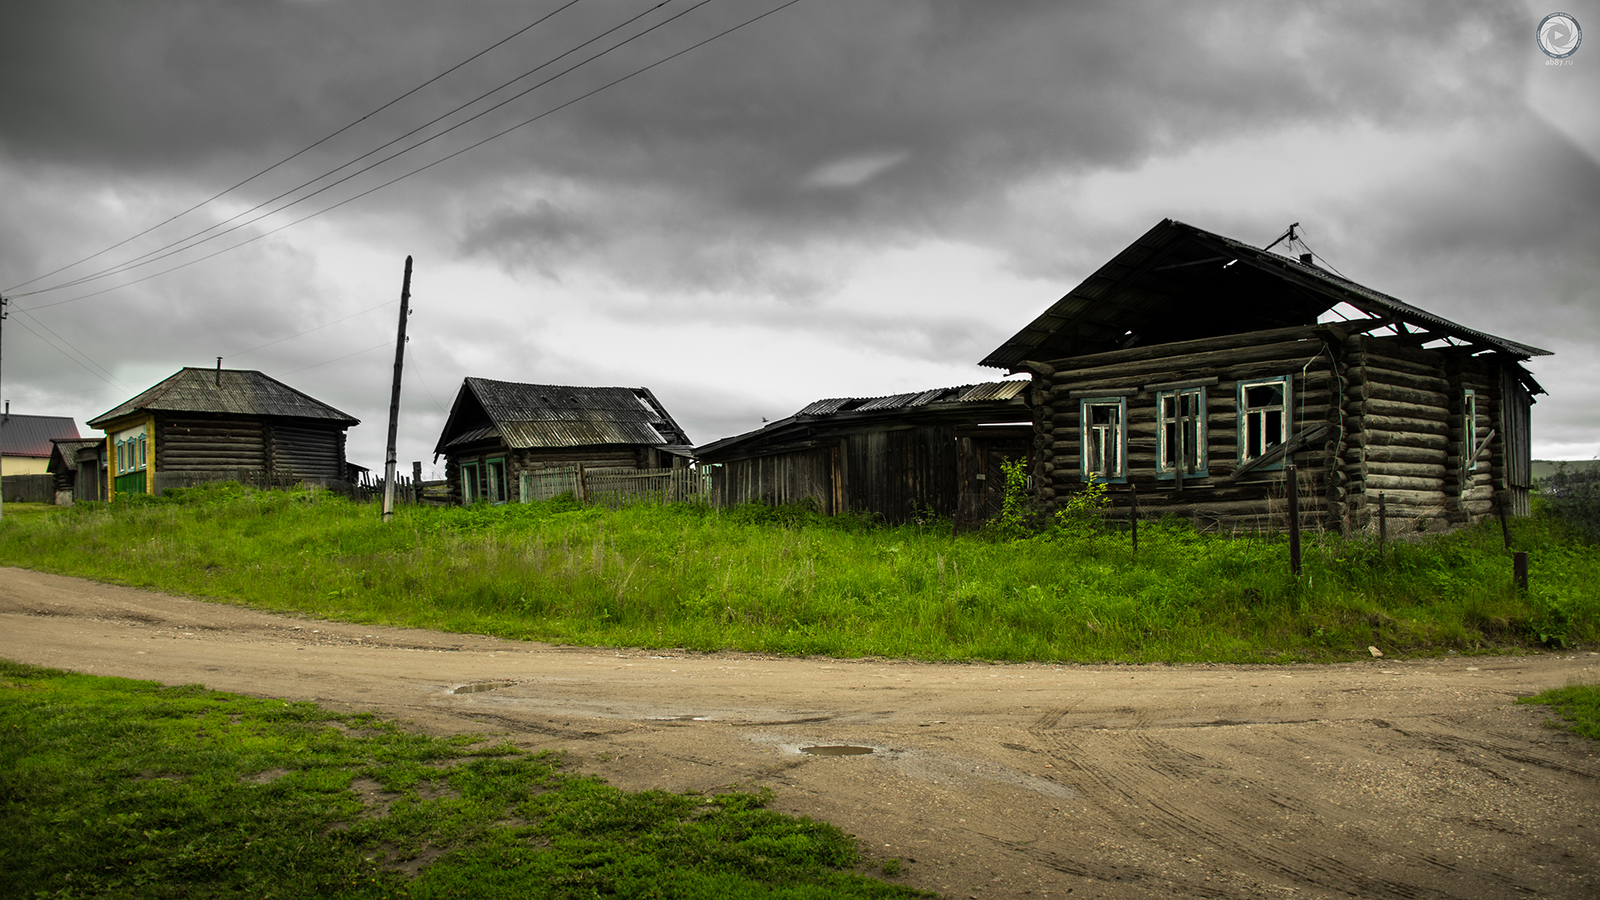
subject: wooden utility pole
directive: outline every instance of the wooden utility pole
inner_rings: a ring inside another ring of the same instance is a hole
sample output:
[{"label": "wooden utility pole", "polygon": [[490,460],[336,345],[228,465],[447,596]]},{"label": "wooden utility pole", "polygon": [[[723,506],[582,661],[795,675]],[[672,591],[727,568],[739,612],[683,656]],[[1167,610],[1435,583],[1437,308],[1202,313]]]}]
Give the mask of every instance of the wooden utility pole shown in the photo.
[{"label": "wooden utility pole", "polygon": [[407,321],[409,313],[409,298],[413,259],[408,255],[405,262],[400,308],[397,340],[387,438],[384,496],[382,506],[382,519],[386,522],[393,518],[397,453],[396,449],[398,416],[401,391],[402,373]]},{"label": "wooden utility pole", "polygon": [[[9,299],[0,296],[0,348],[3,348],[3,323],[9,314],[5,308],[9,303]],[[0,519],[3,519],[3,465],[0,465]],[[8,416],[8,407],[0,416],[0,431],[4,430],[5,420]],[[0,386],[3,386],[3,380],[0,380]],[[0,390],[0,395],[3,395],[3,390]]]}]

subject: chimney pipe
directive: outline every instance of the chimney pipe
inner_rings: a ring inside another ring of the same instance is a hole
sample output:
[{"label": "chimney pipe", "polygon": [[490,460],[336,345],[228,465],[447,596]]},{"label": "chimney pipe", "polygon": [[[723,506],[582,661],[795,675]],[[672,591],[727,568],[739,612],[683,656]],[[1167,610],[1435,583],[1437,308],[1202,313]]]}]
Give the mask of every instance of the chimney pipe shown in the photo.
[{"label": "chimney pipe", "polygon": [[215,383],[216,387],[220,388],[220,378],[221,364],[223,357],[220,356],[216,358],[217,360]]},{"label": "chimney pipe", "polygon": [[1303,265],[1312,266],[1314,265],[1313,260],[1313,254],[1309,252],[1301,254],[1299,259]]}]

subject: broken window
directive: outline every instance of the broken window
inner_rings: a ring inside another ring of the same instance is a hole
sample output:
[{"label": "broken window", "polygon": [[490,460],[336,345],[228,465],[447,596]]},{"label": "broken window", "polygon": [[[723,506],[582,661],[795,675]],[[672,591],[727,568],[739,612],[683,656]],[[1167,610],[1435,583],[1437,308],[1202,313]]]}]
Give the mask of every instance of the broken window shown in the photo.
[{"label": "broken window", "polygon": [[504,458],[494,458],[488,460],[486,464],[487,484],[487,498],[489,502],[497,504],[506,502],[508,498],[505,464]]},{"label": "broken window", "polygon": [[[1287,441],[1289,382],[1288,375],[1272,379],[1243,382],[1239,384],[1239,453],[1241,464],[1257,458]],[[1282,465],[1281,460],[1273,465]]]},{"label": "broken window", "polygon": [[1081,404],[1081,474],[1085,481],[1094,480],[1109,481],[1126,479],[1126,398],[1084,399]]},{"label": "broken window", "polygon": [[1204,475],[1207,466],[1206,451],[1205,391],[1202,387],[1157,392],[1159,426],[1157,465],[1159,477],[1173,478],[1180,471],[1185,476]]},{"label": "broken window", "polygon": [[1479,455],[1483,448],[1478,436],[1479,421],[1476,395],[1474,389],[1465,389],[1463,399],[1462,432],[1463,457],[1460,484],[1462,493],[1466,493],[1471,487],[1472,475],[1479,465]]}]

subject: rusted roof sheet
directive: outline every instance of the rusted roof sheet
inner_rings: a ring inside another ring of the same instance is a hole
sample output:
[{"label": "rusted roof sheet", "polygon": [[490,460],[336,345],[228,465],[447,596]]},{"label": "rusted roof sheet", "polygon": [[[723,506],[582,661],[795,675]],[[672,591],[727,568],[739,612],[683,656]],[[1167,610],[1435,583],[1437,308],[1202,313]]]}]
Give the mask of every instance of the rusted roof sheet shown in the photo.
[{"label": "rusted roof sheet", "polygon": [[[643,445],[669,450],[686,448],[691,442],[649,389],[532,384],[466,377],[435,452],[440,454],[450,448],[498,437],[510,448],[525,449],[620,444]],[[482,409],[489,422],[474,421],[473,403]]]},{"label": "rusted roof sheet", "polygon": [[1435,332],[1525,359],[1548,351],[1468,328],[1317,267],[1167,218],[1145,233],[987,356],[980,364],[1014,371],[1030,360],[1051,360],[1117,349],[1134,340],[1143,345],[1308,324],[1342,301],[1375,317],[1392,315]]},{"label": "rusted roof sheet", "polygon": [[258,371],[185,367],[177,373],[135,397],[89,421],[89,425],[94,427],[137,412],[202,413],[229,415],[315,419],[346,427],[359,424],[359,420]]},{"label": "rusted roof sheet", "polygon": [[[695,456],[706,458],[782,439],[812,427],[838,423],[842,427],[853,427],[882,420],[915,420],[924,416],[951,417],[961,421],[1013,412],[1023,404],[1019,398],[1031,383],[1030,379],[1016,379],[869,398],[833,398],[815,401],[789,417],[768,423],[760,429],[714,441],[695,449]],[[962,403],[972,403],[972,408],[961,410]]]},{"label": "rusted roof sheet", "polygon": [[75,439],[80,436],[75,422],[71,417],[7,414],[0,421],[0,455],[18,457],[48,458],[52,452],[52,439],[61,438]]}]

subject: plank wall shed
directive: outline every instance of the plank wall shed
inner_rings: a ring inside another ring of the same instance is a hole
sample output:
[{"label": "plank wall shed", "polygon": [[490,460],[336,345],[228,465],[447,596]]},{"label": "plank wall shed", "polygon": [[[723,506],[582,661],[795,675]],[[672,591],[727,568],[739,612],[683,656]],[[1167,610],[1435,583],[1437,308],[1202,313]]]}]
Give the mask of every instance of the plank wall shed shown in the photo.
[{"label": "plank wall shed", "polygon": [[1313,265],[1309,253],[1298,261],[1169,219],[1151,229],[984,359],[982,365],[1033,374],[1034,486],[1043,507],[1053,509],[1092,478],[1109,482],[1116,507],[1124,516],[1136,488],[1142,516],[1173,513],[1222,530],[1284,528],[1285,463],[1296,465],[1305,521],[1346,532],[1373,527],[1381,493],[1391,520],[1419,529],[1442,529],[1488,516],[1501,503],[1509,513],[1527,514],[1531,484],[1530,407],[1541,390],[1522,364],[1546,351],[1464,327]]},{"label": "plank wall shed", "polygon": [[346,476],[345,431],[360,421],[258,371],[188,367],[87,423],[105,432],[106,500],[120,493],[159,493],[168,487],[185,487],[209,481],[236,480],[243,482],[302,482],[330,486],[344,483]]},{"label": "plank wall shed", "polygon": [[701,465],[713,465],[713,503],[725,506],[754,501],[778,504],[809,500],[827,514],[868,512],[894,524],[907,521],[921,511],[949,517],[964,525],[974,525],[997,511],[1003,484],[1000,461],[1028,457],[1032,416],[1022,396],[1030,383],[1018,380],[946,388],[875,398],[838,398],[816,401],[788,418],[769,423],[761,429],[710,443],[694,450]]},{"label": "plank wall shed", "polygon": [[57,499],[57,503],[64,504],[79,500],[99,500],[101,492],[97,484],[103,477],[98,450],[103,444],[103,440],[92,438],[53,438],[51,454],[47,466],[47,471],[53,478],[53,486]]},{"label": "plank wall shed", "polygon": [[434,452],[445,457],[451,503],[544,499],[557,493],[585,470],[600,469],[611,473],[686,468],[690,463],[690,440],[649,388],[542,385],[467,377],[458,392]]}]

